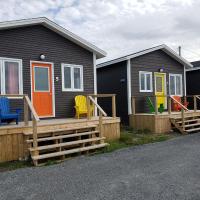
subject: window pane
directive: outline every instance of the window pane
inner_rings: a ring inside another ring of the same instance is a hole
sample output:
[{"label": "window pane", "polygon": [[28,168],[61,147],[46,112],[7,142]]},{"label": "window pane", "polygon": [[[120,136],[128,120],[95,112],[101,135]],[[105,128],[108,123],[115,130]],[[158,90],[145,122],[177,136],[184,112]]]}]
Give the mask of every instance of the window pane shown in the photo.
[{"label": "window pane", "polygon": [[156,92],[163,92],[162,89],[163,91],[162,84],[162,77],[158,76],[156,76]]},{"label": "window pane", "polygon": [[141,90],[145,90],[145,76],[142,72],[140,79],[140,86]]},{"label": "window pane", "polygon": [[69,67],[64,67],[64,88],[72,89],[71,88],[71,68]]},{"label": "window pane", "polygon": [[151,83],[150,74],[146,74],[146,90],[151,90]]},{"label": "window pane", "polygon": [[181,77],[180,76],[176,76],[176,95],[181,95]]},{"label": "window pane", "polygon": [[81,72],[80,68],[74,68],[74,88],[77,89],[81,89]]},{"label": "window pane", "polygon": [[170,93],[171,95],[175,95],[175,77],[174,76],[170,76]]},{"label": "window pane", "polygon": [[34,68],[35,80],[35,91],[49,91],[49,68],[43,67],[36,67]]},{"label": "window pane", "polygon": [[17,62],[6,61],[5,64],[5,90],[6,94],[19,94],[19,63]]}]

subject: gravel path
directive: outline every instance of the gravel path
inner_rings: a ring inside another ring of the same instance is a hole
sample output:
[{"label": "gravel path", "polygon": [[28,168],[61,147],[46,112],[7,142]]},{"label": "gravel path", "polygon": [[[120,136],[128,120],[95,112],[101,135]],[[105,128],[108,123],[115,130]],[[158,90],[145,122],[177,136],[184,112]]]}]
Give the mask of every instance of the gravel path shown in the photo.
[{"label": "gravel path", "polygon": [[46,167],[38,167],[21,169],[14,171],[0,173],[0,199],[3,200],[112,200],[162,200],[187,200],[200,200],[200,134],[194,134],[169,140],[165,142],[151,144],[124,149],[111,153],[98,155],[89,157],[81,157],[69,160],[60,164]]}]

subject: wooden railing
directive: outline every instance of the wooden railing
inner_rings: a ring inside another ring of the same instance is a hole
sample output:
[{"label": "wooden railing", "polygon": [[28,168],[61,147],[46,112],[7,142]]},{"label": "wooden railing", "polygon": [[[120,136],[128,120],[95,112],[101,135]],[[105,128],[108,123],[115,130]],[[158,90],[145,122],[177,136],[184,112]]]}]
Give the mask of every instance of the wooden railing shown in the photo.
[{"label": "wooden railing", "polygon": [[26,126],[28,126],[29,120],[28,121],[29,115],[28,108],[30,109],[32,117],[32,121],[33,135],[33,148],[36,148],[38,146],[37,139],[37,124],[40,120],[30,100],[28,96],[29,95],[24,95],[24,122]]},{"label": "wooden railing", "polygon": [[30,100],[28,96],[29,95],[18,95],[12,94],[9,94],[5,95],[0,95],[0,97],[6,97],[12,99],[22,99],[24,104],[24,125],[27,126],[29,125],[29,110],[30,110],[32,118],[32,122],[33,136],[33,147],[36,148],[38,146],[37,141],[37,124],[40,120]]},{"label": "wooden railing", "polygon": [[[174,96],[170,95],[160,95],[156,96],[154,95],[150,95],[152,96],[148,96],[140,97],[141,96],[135,97],[133,95],[132,100],[132,114],[136,114],[136,98],[145,98],[149,97],[154,99],[154,103],[153,105],[155,109],[155,115],[158,115],[158,108],[157,99],[158,97],[162,97],[166,98],[167,102],[167,108],[168,114],[171,114],[172,110],[171,109],[172,102],[174,102],[178,104],[181,108],[182,115],[184,115],[185,110],[186,112],[190,110],[183,104],[175,99]],[[193,103],[194,107],[193,109],[195,113],[197,110],[197,100],[200,100],[200,95],[188,95],[186,96],[181,97],[184,98],[184,102],[186,102],[188,98],[193,98]]]},{"label": "wooden railing", "polygon": [[91,118],[91,105],[93,104],[94,106],[97,110],[97,116],[99,116],[99,131],[102,138],[104,136],[103,129],[103,117],[106,117],[107,115],[106,113],[97,102],[97,98],[104,98],[111,97],[112,99],[112,117],[116,118],[116,103],[115,96],[117,95],[113,94],[92,94],[87,96],[87,117],[89,121]]},{"label": "wooden railing", "polygon": [[111,98],[112,100],[112,117],[115,118],[116,116],[116,95],[114,94],[90,94],[87,96],[93,97],[93,98],[95,101],[96,102],[98,98]]}]

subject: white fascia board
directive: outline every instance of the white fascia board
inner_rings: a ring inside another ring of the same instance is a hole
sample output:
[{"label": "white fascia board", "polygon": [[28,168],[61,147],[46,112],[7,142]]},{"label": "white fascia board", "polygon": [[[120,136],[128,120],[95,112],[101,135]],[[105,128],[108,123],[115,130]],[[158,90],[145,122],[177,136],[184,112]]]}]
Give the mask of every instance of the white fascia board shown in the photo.
[{"label": "white fascia board", "polygon": [[99,68],[114,64],[120,62],[137,57],[145,54],[150,53],[157,50],[162,50],[169,55],[182,64],[186,66],[188,67],[186,68],[192,68],[193,66],[193,65],[183,58],[178,55],[177,53],[167,46],[168,45],[162,44],[164,45],[159,45],[159,46],[136,53],[132,55],[126,56],[116,59],[102,63],[98,64],[97,68]]}]

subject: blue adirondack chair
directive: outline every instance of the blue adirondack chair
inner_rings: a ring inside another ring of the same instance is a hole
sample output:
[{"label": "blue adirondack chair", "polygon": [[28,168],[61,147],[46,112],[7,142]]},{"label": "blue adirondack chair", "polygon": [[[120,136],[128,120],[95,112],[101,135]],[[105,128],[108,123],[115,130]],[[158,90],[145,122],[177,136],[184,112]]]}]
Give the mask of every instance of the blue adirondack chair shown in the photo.
[{"label": "blue adirondack chair", "polygon": [[1,97],[0,100],[0,126],[3,122],[7,122],[8,123],[14,120],[16,121],[16,124],[18,124],[19,120],[20,112],[21,114],[21,109],[16,109],[16,112],[14,113],[10,111],[10,104],[9,99],[5,97]]}]

